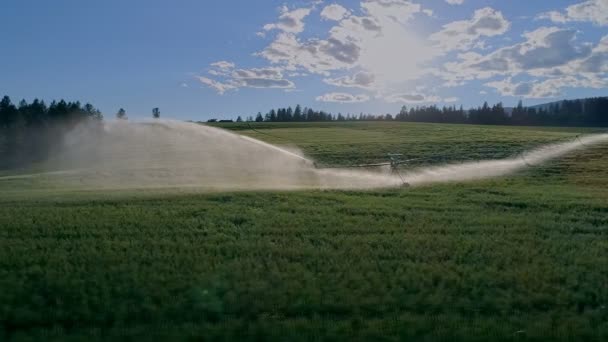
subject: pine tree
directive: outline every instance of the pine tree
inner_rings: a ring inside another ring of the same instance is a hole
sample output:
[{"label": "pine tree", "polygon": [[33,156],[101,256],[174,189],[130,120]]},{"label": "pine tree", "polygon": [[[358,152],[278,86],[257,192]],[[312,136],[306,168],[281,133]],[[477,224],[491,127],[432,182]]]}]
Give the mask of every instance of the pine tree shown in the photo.
[{"label": "pine tree", "polygon": [[0,126],[9,126],[15,123],[19,114],[18,110],[12,103],[10,97],[4,96],[0,102]]},{"label": "pine tree", "polygon": [[302,109],[300,105],[298,104],[295,108],[293,115],[293,121],[300,122],[298,121],[302,121]]},{"label": "pine tree", "polygon": [[120,108],[118,112],[116,114],[116,118],[119,120],[126,120],[128,119],[126,115],[126,111],[122,108]]}]

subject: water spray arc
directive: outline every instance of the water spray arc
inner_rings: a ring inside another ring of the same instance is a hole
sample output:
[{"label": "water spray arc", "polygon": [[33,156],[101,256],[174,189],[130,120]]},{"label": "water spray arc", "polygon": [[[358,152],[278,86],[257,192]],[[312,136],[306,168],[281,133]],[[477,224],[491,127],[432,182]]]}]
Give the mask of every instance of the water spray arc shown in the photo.
[{"label": "water spray arc", "polygon": [[457,182],[491,178],[495,177],[504,176],[518,171],[527,167],[534,167],[546,162],[560,157],[568,153],[587,148],[591,146],[608,142],[608,134],[604,133],[577,137],[572,141],[547,145],[526,152],[522,152],[515,157],[511,158],[494,160],[485,160],[473,162],[437,166],[408,171],[404,176],[405,180],[413,186],[435,183]]},{"label": "water spray arc", "polygon": [[[63,150],[59,152],[46,173],[15,176],[21,178],[42,178],[60,186],[75,186],[90,189],[161,188],[194,188],[224,191],[323,189],[373,189],[423,185],[436,183],[459,182],[503,176],[528,167],[533,167],[571,152],[608,142],[608,134],[597,134],[577,137],[572,141],[548,145],[522,153],[512,158],[440,165],[420,168],[403,168],[416,159],[404,159],[402,154],[389,154],[387,162],[348,166],[340,168],[323,168],[296,150],[281,147],[214,127],[174,121],[158,121],[153,123],[116,122],[106,123],[103,134],[93,135],[86,129],[77,128],[71,134]],[[0,176],[0,181],[10,178]]]}]

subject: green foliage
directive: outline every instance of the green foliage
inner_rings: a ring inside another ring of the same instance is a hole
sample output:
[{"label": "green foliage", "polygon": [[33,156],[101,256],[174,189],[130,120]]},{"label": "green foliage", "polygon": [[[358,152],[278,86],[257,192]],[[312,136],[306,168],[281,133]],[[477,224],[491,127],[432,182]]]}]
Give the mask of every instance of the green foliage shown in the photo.
[{"label": "green foliage", "polygon": [[335,121],[394,121],[440,123],[488,125],[528,125],[551,126],[573,126],[604,127],[608,126],[608,96],[573,100],[568,100],[532,107],[523,107],[521,100],[518,106],[509,111],[500,102],[491,106],[486,101],[482,106],[465,110],[462,106],[458,109],[454,106],[440,108],[436,105],[411,107],[408,111],[407,106],[402,107],[399,113],[394,116],[390,114],[381,115],[375,114],[344,115],[340,113],[336,115],[322,111],[316,111],[305,107],[303,111],[299,105],[293,111],[291,107],[274,109],[263,116],[259,112],[255,122],[312,122]]},{"label": "green foliage", "polygon": [[[197,193],[195,189],[151,190],[115,192],[53,189],[32,179],[0,178],[0,326],[0,340],[272,340],[283,341],[338,340],[487,341],[608,340],[608,156],[606,146],[598,146],[513,176],[489,181],[381,191],[329,191],[229,193]],[[380,152],[404,149],[415,155],[444,151],[450,158],[507,154],[520,148],[570,138],[578,132],[560,129],[519,129],[495,127],[458,129],[448,125],[322,124],[263,124],[257,127],[269,136],[245,130],[241,132],[274,142],[287,140],[329,163],[346,163],[358,158],[373,160]]]},{"label": "green foliage", "polygon": [[91,129],[103,120],[103,114],[92,105],[88,103],[83,106],[80,102],[52,101],[48,108],[44,101],[36,99],[31,103],[22,100],[17,108],[7,95],[0,102],[0,169],[24,167],[43,160],[56,148],[61,145],[66,134],[80,124],[87,123]]},{"label": "green foliage", "polygon": [[122,108],[120,108],[118,112],[116,114],[116,118],[119,120],[126,120],[128,119],[126,113],[126,111]]},{"label": "green foliage", "polygon": [[299,148],[309,157],[324,166],[343,166],[386,161],[386,153],[402,153],[404,159],[415,159],[410,166],[418,166],[448,162],[457,162],[473,160],[512,157],[525,150],[549,143],[573,139],[579,134],[594,132],[594,129],[567,128],[511,127],[443,124],[380,122],[326,122],[294,123],[270,123],[212,124],[224,128],[278,145],[295,146]]}]

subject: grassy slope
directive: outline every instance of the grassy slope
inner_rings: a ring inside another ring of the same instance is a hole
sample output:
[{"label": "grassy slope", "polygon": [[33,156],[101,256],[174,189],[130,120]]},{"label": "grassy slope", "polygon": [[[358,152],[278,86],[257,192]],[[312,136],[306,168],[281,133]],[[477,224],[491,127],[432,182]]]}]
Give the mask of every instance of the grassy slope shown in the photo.
[{"label": "grassy slope", "polygon": [[[203,336],[221,338],[242,337],[290,340],[341,337],[351,333],[363,339],[385,336],[418,340],[481,340],[608,339],[608,146],[600,146],[511,177],[489,181],[376,192],[325,192],[205,194],[149,191],[134,193],[27,191],[31,183],[17,180],[0,182],[5,194],[0,200],[0,319],[6,337],[44,336],[109,338],[117,335],[175,337]],[[241,132],[280,144],[291,141],[320,162],[335,165],[378,160],[386,152],[402,152],[410,156],[428,156],[424,163],[437,162],[440,154],[448,160],[516,154],[520,148],[574,137],[580,130],[432,125],[347,123],[342,125],[331,124],[265,125],[259,128],[273,136],[247,131]]]},{"label": "grassy slope", "polygon": [[405,158],[422,158],[416,164],[423,164],[491,158],[504,158],[518,153],[525,149],[550,142],[574,138],[577,134],[593,132],[593,129],[481,126],[461,125],[445,125],[418,123],[404,123],[384,122],[370,123],[347,122],[343,123],[271,123],[253,124],[254,131],[246,124],[217,124],[216,126],[225,128],[279,145],[294,145],[300,148],[309,156],[322,164],[345,165],[371,162],[386,161],[386,153],[403,153]]}]

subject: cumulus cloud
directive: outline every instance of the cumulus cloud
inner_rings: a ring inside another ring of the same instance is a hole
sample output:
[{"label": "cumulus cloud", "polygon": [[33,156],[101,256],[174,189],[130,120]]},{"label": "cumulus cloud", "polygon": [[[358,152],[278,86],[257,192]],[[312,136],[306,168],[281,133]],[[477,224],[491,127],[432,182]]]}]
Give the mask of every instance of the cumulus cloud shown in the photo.
[{"label": "cumulus cloud", "polygon": [[[523,34],[517,43],[512,35],[500,40],[491,38],[506,34],[512,25],[499,10],[487,7],[474,11],[468,19],[448,23],[424,39],[415,33],[411,19],[426,15],[433,15],[433,11],[412,0],[358,0],[358,7],[350,8],[330,2],[317,12],[316,8],[322,1],[314,1],[310,7],[293,9],[283,6],[276,22],[264,26],[263,34],[273,38],[266,46],[255,54],[267,63],[261,68],[238,68],[230,61],[220,61],[212,64],[207,75],[198,77],[200,82],[221,94],[241,88],[277,88],[294,92],[295,84],[287,78],[320,75],[325,83],[338,88],[358,88],[368,93],[359,95],[341,92],[332,92],[316,97],[319,102],[354,103],[368,101],[372,92],[377,99],[393,103],[426,103],[459,101],[456,97],[441,97],[426,92],[438,93],[437,82],[441,82],[440,87],[462,86],[474,80],[483,80],[485,86],[503,95],[533,98],[556,97],[565,87],[608,88],[608,35],[596,44],[581,41],[578,30],[561,27],[538,27]],[[606,24],[604,7],[608,0],[585,0],[564,10],[545,13],[541,16],[556,22],[589,21],[601,26]],[[314,13],[322,20],[330,22],[327,31],[301,35],[306,27],[304,20]],[[464,0],[444,0],[451,5],[463,4]],[[501,42],[502,46],[495,48],[491,45]]]},{"label": "cumulus cloud", "polygon": [[257,68],[251,69],[238,69],[233,72],[233,77],[236,79],[257,78],[272,79],[282,79],[282,73],[280,69],[274,68],[265,68],[261,69]]},{"label": "cumulus cloud", "polygon": [[235,64],[231,62],[225,61],[217,61],[219,62],[212,63],[211,66],[221,70],[229,70],[235,68]]},{"label": "cumulus cloud", "polygon": [[489,7],[486,7],[475,11],[473,17],[468,20],[457,21],[446,24],[441,30],[431,35],[430,40],[435,42],[441,50],[447,51],[454,50],[468,50],[475,46],[475,45],[481,37],[490,37],[504,34],[510,27],[510,23],[506,20],[501,12]]},{"label": "cumulus cloud", "polygon": [[574,60],[584,58],[590,55],[591,49],[589,45],[578,43],[576,39],[577,31],[569,29],[561,29],[554,27],[542,27],[533,31],[522,34],[526,41],[499,49],[486,55],[471,52],[458,55],[459,62],[449,62],[444,65],[445,70],[444,78],[454,81],[463,81],[475,79],[486,79],[498,75],[514,75],[524,72],[534,72],[546,75],[557,72],[556,67],[563,66]]},{"label": "cumulus cloud", "polygon": [[496,89],[502,96],[512,96],[528,98],[550,98],[560,96],[560,89],[564,86],[566,81],[577,82],[573,79],[564,80],[558,79],[549,79],[544,81],[514,82],[509,78],[504,80],[491,82],[484,84],[487,86]]},{"label": "cumulus cloud", "polygon": [[565,13],[557,11],[553,11],[541,14],[538,18],[552,20],[553,22],[562,23],[573,21],[590,22],[600,26],[608,26],[608,0],[589,0],[576,4],[572,5],[566,8]]},{"label": "cumulus cloud", "polygon": [[281,15],[280,15],[277,23],[267,24],[264,26],[264,30],[267,31],[277,29],[285,32],[297,34],[303,31],[305,26],[303,20],[311,13],[312,9],[310,8],[300,8],[290,11],[285,5],[281,10]]},{"label": "cumulus cloud", "polygon": [[586,58],[582,60],[574,66],[575,71],[578,71],[584,73],[597,74],[608,73],[608,35],[602,38],[596,47],[593,48],[590,55]]},{"label": "cumulus cloud", "polygon": [[363,94],[355,95],[347,93],[342,93],[335,92],[329,93],[317,97],[315,101],[323,102],[346,103],[356,103],[365,102],[369,100],[369,96]]},{"label": "cumulus cloud", "polygon": [[442,102],[442,100],[439,96],[433,95],[427,95],[420,93],[402,93],[398,94],[393,94],[385,97],[385,101],[392,103],[427,103]]},{"label": "cumulus cloud", "polygon": [[[484,85],[495,89],[502,95],[529,98],[549,98],[561,96],[564,88],[589,88],[600,89],[608,87],[608,36],[603,37],[596,46],[592,47],[588,44],[575,42],[576,32],[568,29],[546,28],[540,28],[532,32],[525,34],[527,41],[512,47],[504,48],[486,57],[479,57],[477,62],[471,65],[469,71],[473,76],[478,71],[477,76],[483,75],[488,78],[498,74],[507,76],[506,79],[489,82]],[[525,75],[532,80],[516,82],[511,79],[518,75]]]},{"label": "cumulus cloud", "polygon": [[370,15],[382,21],[389,20],[400,23],[406,23],[413,18],[414,14],[422,12],[422,5],[405,0],[366,0],[361,3],[362,9]]},{"label": "cumulus cloud", "polygon": [[368,89],[373,88],[375,82],[375,78],[374,74],[367,72],[359,72],[351,76],[347,76],[336,78],[331,79],[331,77],[323,80],[328,84],[333,85],[339,87],[352,87],[357,88]]},{"label": "cumulus cloud", "polygon": [[[361,69],[374,75],[378,85],[391,80],[403,81],[417,77],[422,72],[421,63],[428,61],[429,49],[425,49],[424,44],[416,40],[414,36],[404,25],[416,14],[424,10],[421,5],[406,0],[365,0],[360,3],[360,15],[344,15],[329,31],[325,39],[313,38],[302,40],[295,35],[287,32],[280,33],[271,44],[257,54],[271,63],[293,71],[301,70],[310,73],[328,76],[334,72],[353,69]],[[411,53],[412,48],[416,50],[416,54]],[[333,7],[335,12],[338,7]]]},{"label": "cumulus cloud", "polygon": [[286,69],[294,71],[298,69],[303,69],[308,72],[318,74],[329,75],[329,71],[351,68],[358,59],[361,48],[353,42],[346,40],[341,40],[334,38],[330,38],[326,40],[314,40],[300,41],[294,34],[283,33],[278,35],[276,39],[258,55],[265,58],[272,63],[283,65]]},{"label": "cumulus cloud", "polygon": [[556,11],[552,11],[543,13],[537,16],[537,19],[546,19],[550,20],[555,23],[561,23],[561,24],[565,23],[569,20],[568,19],[565,15],[560,12]]},{"label": "cumulus cloud", "polygon": [[256,68],[252,69],[241,69],[235,70],[232,74],[232,81],[241,87],[260,88],[274,88],[291,89],[295,87],[293,82],[284,78],[281,70],[276,68],[263,68],[261,69]]},{"label": "cumulus cloud", "polygon": [[223,79],[215,80],[208,77],[198,76],[197,78],[200,82],[208,87],[213,89],[219,94],[223,94],[227,91],[245,87],[252,88],[270,88],[291,89],[295,88],[295,84],[291,80],[285,79],[281,69],[277,68],[263,68],[241,69],[236,69],[234,64],[226,64],[221,62],[217,62],[210,65],[216,69],[210,69],[209,74]]},{"label": "cumulus cloud", "polygon": [[232,90],[237,88],[237,87],[231,84],[227,83],[223,83],[206,77],[200,76],[196,78],[203,84],[215,90],[218,94],[222,95],[227,91]]},{"label": "cumulus cloud", "polygon": [[322,19],[328,20],[339,21],[346,17],[350,15],[350,11],[345,8],[344,7],[337,4],[331,4],[333,5],[326,6],[322,11],[320,14]]}]

